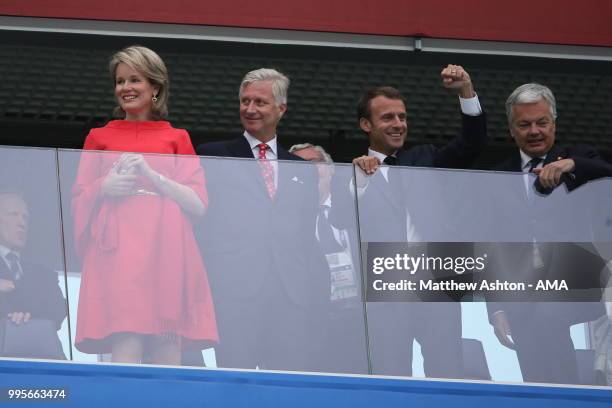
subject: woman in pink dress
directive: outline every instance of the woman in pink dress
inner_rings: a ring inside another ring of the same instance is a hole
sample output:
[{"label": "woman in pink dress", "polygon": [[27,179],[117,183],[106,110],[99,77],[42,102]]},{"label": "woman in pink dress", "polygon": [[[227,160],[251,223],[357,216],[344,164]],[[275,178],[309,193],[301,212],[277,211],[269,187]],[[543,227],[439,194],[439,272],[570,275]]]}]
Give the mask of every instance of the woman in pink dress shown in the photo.
[{"label": "woman in pink dress", "polygon": [[218,341],[217,329],[212,299],[206,273],[192,229],[192,221],[205,213],[207,203],[204,174],[186,131],[174,128],[161,118],[167,115],[168,87],[168,73],[164,63],[156,53],[146,47],[132,46],[117,52],[111,59],[109,67],[118,106],[116,110],[124,119],[111,121],[104,127],[91,130],[85,142],[84,151],[81,158],[72,203],[75,220],[75,245],[83,264],[77,320],[76,347],[85,353],[112,353],[112,361],[134,363],[142,362],[144,355],[149,363],[180,365],[181,350],[202,349]]}]

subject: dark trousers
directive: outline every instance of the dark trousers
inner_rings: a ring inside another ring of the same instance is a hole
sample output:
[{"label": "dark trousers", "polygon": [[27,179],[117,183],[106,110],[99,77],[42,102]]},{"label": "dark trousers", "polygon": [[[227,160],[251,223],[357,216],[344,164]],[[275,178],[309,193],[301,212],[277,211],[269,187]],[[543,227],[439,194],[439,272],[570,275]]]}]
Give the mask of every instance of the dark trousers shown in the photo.
[{"label": "dark trousers", "polygon": [[288,295],[286,290],[278,279],[269,278],[265,283],[261,292],[255,298],[235,299],[229,302],[221,297],[216,298],[217,321],[219,329],[220,342],[215,348],[217,366],[221,368],[256,368],[272,370],[316,371],[321,360],[320,351],[322,347],[322,320],[325,315],[323,307],[298,305]]},{"label": "dark trousers", "polygon": [[425,376],[435,378],[463,378],[463,363],[461,341],[461,311],[459,303],[451,302],[444,303],[434,302],[398,302],[392,303],[372,302],[367,305],[367,313],[373,374],[408,376],[412,376],[412,349],[414,340],[419,342],[423,356]]},{"label": "dark trousers", "polygon": [[566,321],[567,316],[563,309],[568,305],[561,305],[560,309],[555,308],[559,304],[549,303],[537,304],[528,303],[513,305],[518,308],[522,307],[528,309],[519,314],[508,313],[508,317],[512,336],[514,341],[523,379],[526,382],[558,383],[563,384],[579,384],[578,372],[575,348],[570,336],[570,324]]}]

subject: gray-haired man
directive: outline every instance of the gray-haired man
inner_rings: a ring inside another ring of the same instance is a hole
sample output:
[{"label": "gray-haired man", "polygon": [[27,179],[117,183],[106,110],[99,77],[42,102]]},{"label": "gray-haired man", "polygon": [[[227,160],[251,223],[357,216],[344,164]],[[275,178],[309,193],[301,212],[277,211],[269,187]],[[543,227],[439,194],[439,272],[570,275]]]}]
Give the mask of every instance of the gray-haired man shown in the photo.
[{"label": "gray-haired man", "polygon": [[[513,91],[506,101],[506,110],[510,133],[518,149],[509,159],[497,166],[496,170],[538,174],[536,190],[545,193],[564,183],[570,191],[589,181],[609,174],[610,165],[604,161],[593,147],[584,145],[563,148],[556,144],[556,122],[557,114],[555,97],[548,87],[533,82],[519,86]],[[600,303],[583,303],[521,302],[517,298],[515,302],[500,303],[488,302],[489,319],[501,344],[516,350],[524,381],[576,384],[579,380],[575,352],[569,329],[571,325],[595,319],[603,312]],[[561,276],[565,273],[576,276],[577,272],[584,281],[590,272],[587,263],[591,256],[578,246],[568,243],[556,243],[536,242],[536,233],[528,228],[525,234],[534,234],[523,245],[497,246],[491,262],[491,272],[503,278],[536,280],[541,277]],[[535,226],[540,220],[536,214],[528,225]],[[560,218],[557,223],[561,225],[569,225],[570,220]],[[577,270],[570,266],[575,264],[579,260],[583,260]],[[530,187],[526,184],[526,193],[531,196]],[[543,217],[551,217],[550,212]]]},{"label": "gray-haired man", "polygon": [[233,140],[203,144],[196,149],[199,155],[258,159],[254,160],[204,160],[209,198],[209,208],[201,229],[202,249],[210,277],[221,341],[215,348],[218,367],[259,368],[302,371],[320,369],[316,362],[321,347],[319,321],[329,300],[329,269],[314,237],[318,204],[317,175],[314,167],[293,162],[302,160],[281,147],[277,140],[277,126],[287,108],[288,77],[273,69],[263,68],[246,73],[239,88],[239,114],[245,132]]}]

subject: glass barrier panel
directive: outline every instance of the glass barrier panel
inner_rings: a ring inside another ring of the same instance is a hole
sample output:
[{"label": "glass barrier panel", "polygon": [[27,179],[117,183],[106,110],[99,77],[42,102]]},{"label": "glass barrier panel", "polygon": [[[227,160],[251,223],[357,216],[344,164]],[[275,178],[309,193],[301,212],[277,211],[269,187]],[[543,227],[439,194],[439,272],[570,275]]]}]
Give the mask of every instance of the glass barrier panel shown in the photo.
[{"label": "glass barrier panel", "polygon": [[354,199],[346,210],[352,213],[352,230],[328,229],[339,246],[331,252],[325,251],[317,229],[322,225],[320,199],[329,188],[330,172],[352,172],[352,166],[321,167],[310,163],[272,162],[273,183],[267,185],[261,164],[256,160],[222,159],[148,154],[136,156],[117,152],[61,151],[63,198],[66,230],[72,232],[67,240],[69,270],[74,272],[69,292],[79,292],[75,340],[75,359],[235,368],[368,373],[359,271]]},{"label": "glass barrier panel", "polygon": [[[212,286],[220,338],[215,350],[217,366],[222,367],[306,371],[368,373],[361,291],[359,253],[357,234],[355,200],[335,203],[331,200],[331,176],[352,174],[352,166],[346,166],[280,161],[273,163],[274,183],[266,185],[262,172],[264,168],[257,160],[221,159],[203,157],[202,162],[206,174],[209,207],[199,229],[199,239]],[[334,211],[343,212],[350,222],[337,228],[332,226],[329,219]]]},{"label": "glass barrier panel", "polygon": [[51,149],[7,147],[1,146],[0,151],[0,358],[26,358],[64,360],[70,357],[69,325],[67,320],[66,283],[62,243],[62,237],[57,172],[56,151]]},{"label": "glass barrier panel", "polygon": [[593,324],[585,324],[598,319],[608,325],[601,296],[609,275],[610,243],[611,180],[598,180],[571,191],[562,186],[551,192],[537,191],[534,186],[535,176],[519,174],[392,167],[383,167],[373,175],[354,179],[359,211],[360,240],[365,252],[365,286],[370,356],[373,374],[438,377],[442,378],[574,384],[599,384],[593,330]]}]

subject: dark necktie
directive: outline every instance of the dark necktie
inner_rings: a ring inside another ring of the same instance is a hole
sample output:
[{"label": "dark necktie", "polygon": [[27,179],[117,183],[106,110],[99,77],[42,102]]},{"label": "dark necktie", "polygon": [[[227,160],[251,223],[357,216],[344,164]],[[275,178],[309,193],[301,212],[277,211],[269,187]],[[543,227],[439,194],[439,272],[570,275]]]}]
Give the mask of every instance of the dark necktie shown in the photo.
[{"label": "dark necktie", "polygon": [[[536,191],[541,195],[547,195],[551,194],[555,187],[550,187],[544,188],[540,182],[539,177],[536,177],[535,181],[534,181],[533,185]],[[545,160],[541,158],[532,158],[528,163],[530,167],[528,172],[531,173],[538,165]],[[561,182],[563,183],[567,182],[567,175],[562,173],[561,178]]]},{"label": "dark necktie", "polygon": [[19,257],[13,252],[9,252],[6,256],[6,260],[8,261],[10,271],[11,271],[12,277],[15,281],[16,280],[20,279],[22,274],[21,269],[19,262]]},{"label": "dark necktie", "polygon": [[326,213],[329,207],[325,205],[321,205],[319,209],[318,217],[317,222],[317,231],[320,244],[322,249],[325,254],[337,253],[343,250],[342,246],[339,244],[335,238],[332,227],[327,217]]},{"label": "dark necktie", "polygon": [[387,156],[383,161],[383,163],[388,165],[391,166],[397,165],[397,158],[393,156]]},{"label": "dark necktie", "polygon": [[[397,158],[393,156],[387,156],[383,161],[383,163],[389,166],[393,166],[397,165]],[[387,173],[387,181],[391,184],[396,178],[396,174],[392,173],[395,171],[399,171],[400,170],[395,170],[389,169]]]},{"label": "dark necktie", "polygon": [[531,173],[543,160],[544,159],[537,157],[539,158],[533,158],[528,162],[529,166],[529,168],[528,172]]}]

